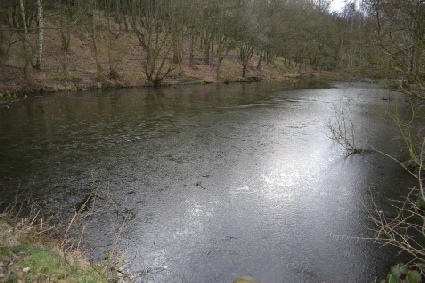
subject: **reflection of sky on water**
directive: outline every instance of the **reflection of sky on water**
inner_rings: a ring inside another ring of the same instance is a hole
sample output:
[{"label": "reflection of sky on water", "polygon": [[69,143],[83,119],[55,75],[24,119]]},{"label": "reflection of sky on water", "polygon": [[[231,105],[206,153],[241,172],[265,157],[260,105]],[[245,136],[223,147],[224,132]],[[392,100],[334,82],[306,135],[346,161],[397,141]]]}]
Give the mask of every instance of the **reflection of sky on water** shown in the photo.
[{"label": "reflection of sky on water", "polygon": [[[259,140],[255,140],[248,132],[240,131],[246,124],[239,125],[238,138],[239,144],[236,148],[250,148],[248,152],[249,158],[233,157],[232,164],[217,172],[210,184],[217,186],[211,191],[202,191],[201,197],[187,201],[187,212],[190,216],[181,222],[185,225],[195,222],[198,230],[189,237],[199,244],[195,247],[191,245],[191,250],[206,251],[210,257],[190,254],[195,257],[200,256],[202,263],[193,263],[195,271],[198,267],[205,272],[209,263],[214,269],[213,252],[220,248],[219,255],[216,259],[236,270],[259,265],[264,269],[260,263],[270,265],[272,275],[261,272],[260,278],[267,278],[271,281],[285,279],[293,282],[302,278],[303,282],[316,282],[328,277],[335,269],[347,271],[355,266],[361,268],[368,256],[368,244],[350,240],[345,236],[357,236],[364,233],[357,229],[363,229],[365,216],[362,210],[362,199],[365,195],[371,174],[366,160],[361,160],[357,157],[346,158],[340,148],[333,145],[321,130],[316,115],[311,120],[295,121],[283,116],[261,112],[267,116],[251,122],[257,126],[263,126]],[[345,282],[350,277],[349,272],[342,272],[332,277],[332,282]],[[291,127],[290,133],[278,134],[278,130],[297,123],[305,125],[301,127]],[[284,269],[284,274],[276,275],[276,269]],[[221,199],[217,202],[207,202],[209,198]],[[264,125],[265,121],[269,122],[271,126]],[[295,104],[291,109],[301,107]],[[249,140],[247,145],[241,140]],[[209,274],[215,273],[209,269]],[[297,102],[303,104],[302,100]]]}]

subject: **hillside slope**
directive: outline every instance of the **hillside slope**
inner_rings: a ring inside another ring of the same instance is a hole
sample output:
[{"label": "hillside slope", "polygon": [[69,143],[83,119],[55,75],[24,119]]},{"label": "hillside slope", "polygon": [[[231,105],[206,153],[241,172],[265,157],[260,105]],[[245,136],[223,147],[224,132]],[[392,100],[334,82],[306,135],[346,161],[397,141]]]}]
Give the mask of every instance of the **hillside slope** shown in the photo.
[{"label": "hillside slope", "polygon": [[[49,91],[74,90],[113,87],[131,87],[148,85],[144,71],[143,65],[145,54],[136,37],[131,31],[122,31],[116,36],[112,37],[103,24],[97,30],[94,42],[88,27],[81,25],[72,28],[70,34],[70,46],[67,53],[61,47],[61,36],[57,21],[46,19],[44,33],[44,43],[42,57],[41,70],[35,70],[30,65],[25,73],[25,56],[22,32],[18,33],[11,30],[6,26],[2,26],[3,34],[2,48],[7,52],[0,62],[0,92]],[[195,60],[193,66],[189,66],[188,50],[187,41],[183,45],[183,61],[179,64],[172,64],[172,55],[170,51],[166,56],[166,68],[174,69],[164,80],[164,84],[193,83],[216,83],[217,58],[213,54],[208,65],[204,63],[204,56],[199,42],[195,48]],[[261,71],[256,67],[259,60],[259,54],[254,54],[247,69],[246,77],[264,80],[282,80],[296,78],[300,72],[311,74],[312,70],[305,65],[290,63],[283,58],[275,58],[272,63],[267,64],[263,61]],[[232,50],[222,62],[221,82],[243,81],[242,75],[242,66],[238,63],[236,50]],[[29,34],[31,45],[35,50],[37,35],[35,31]],[[96,53],[101,71],[101,78],[99,78],[96,60]],[[114,76],[110,76],[110,65],[116,72]],[[33,51],[33,61],[35,56]]]}]

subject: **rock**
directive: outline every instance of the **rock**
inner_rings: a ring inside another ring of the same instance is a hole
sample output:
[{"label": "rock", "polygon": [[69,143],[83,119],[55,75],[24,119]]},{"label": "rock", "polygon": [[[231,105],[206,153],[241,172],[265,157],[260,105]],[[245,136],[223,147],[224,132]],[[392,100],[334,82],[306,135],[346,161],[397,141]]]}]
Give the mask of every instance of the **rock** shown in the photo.
[{"label": "rock", "polygon": [[239,276],[241,277],[237,277],[233,282],[234,283],[260,283],[259,281],[252,277],[248,276]]},{"label": "rock", "polygon": [[28,273],[30,271],[30,267],[25,267],[24,269],[23,267],[23,272],[26,273]]}]

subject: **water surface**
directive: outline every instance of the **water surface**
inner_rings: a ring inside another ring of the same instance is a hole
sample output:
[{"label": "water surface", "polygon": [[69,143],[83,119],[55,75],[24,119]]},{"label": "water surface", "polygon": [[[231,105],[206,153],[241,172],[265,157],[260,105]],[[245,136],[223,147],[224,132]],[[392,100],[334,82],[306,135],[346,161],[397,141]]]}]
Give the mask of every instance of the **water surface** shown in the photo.
[{"label": "water surface", "polygon": [[264,282],[372,282],[376,276],[382,278],[394,261],[395,252],[371,242],[348,238],[373,236],[368,229],[372,224],[365,210],[372,197],[381,208],[389,211],[388,199],[397,198],[404,193],[411,180],[396,163],[377,153],[347,156],[343,149],[328,138],[326,121],[334,115],[333,107],[342,105],[356,126],[356,139],[360,147],[375,148],[401,158],[393,125],[385,113],[398,100],[403,107],[403,96],[398,93],[389,93],[395,100],[387,102],[388,92],[370,84],[334,84],[333,89],[283,90],[280,85],[256,84],[197,86],[157,90],[149,89],[129,89],[102,92],[60,93],[31,98],[12,104],[9,110],[0,110],[0,194],[6,202],[12,201],[18,189],[45,210],[52,209],[52,222],[68,214],[90,194],[97,196],[92,208],[96,213],[85,212],[86,242],[93,249],[93,257],[101,258],[105,251],[113,249],[126,256],[125,266],[139,275],[139,282],[230,282],[239,275],[251,275]]}]

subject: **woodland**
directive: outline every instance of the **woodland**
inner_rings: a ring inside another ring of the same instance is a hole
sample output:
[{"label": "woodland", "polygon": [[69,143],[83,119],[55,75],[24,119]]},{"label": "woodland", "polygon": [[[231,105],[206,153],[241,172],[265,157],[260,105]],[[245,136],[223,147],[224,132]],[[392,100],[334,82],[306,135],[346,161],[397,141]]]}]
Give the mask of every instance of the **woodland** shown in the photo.
[{"label": "woodland", "polygon": [[89,0],[3,0],[0,4],[0,92],[34,90],[50,91],[110,87],[143,86],[157,86],[173,83],[193,83],[265,80],[283,80],[309,74],[329,74],[333,77],[379,79],[398,86],[412,86],[416,95],[420,94],[424,73],[424,62],[425,4],[421,1],[367,0],[347,2],[342,10],[337,12],[330,12],[330,0]]}]

